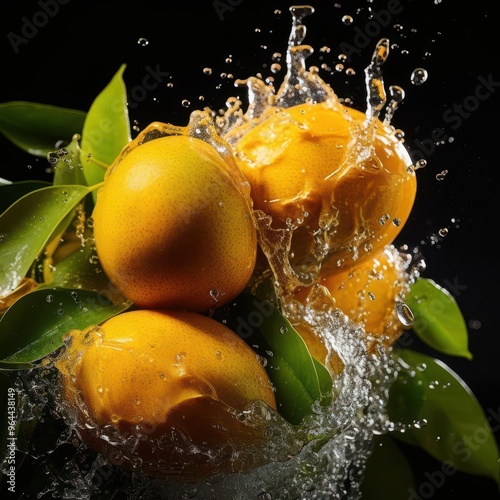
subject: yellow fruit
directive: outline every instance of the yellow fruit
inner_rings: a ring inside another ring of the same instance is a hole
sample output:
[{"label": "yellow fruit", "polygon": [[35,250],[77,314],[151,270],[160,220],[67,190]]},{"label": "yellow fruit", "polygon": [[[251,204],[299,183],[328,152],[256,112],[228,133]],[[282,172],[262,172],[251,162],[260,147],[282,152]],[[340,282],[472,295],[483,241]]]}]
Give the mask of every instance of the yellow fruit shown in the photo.
[{"label": "yellow fruit", "polygon": [[229,174],[225,160],[214,147],[202,140],[184,135],[160,137],[134,147],[115,164],[98,194],[93,216],[95,243],[98,256],[106,274],[122,294],[141,308],[167,308],[186,309],[202,312],[226,303],[239,294],[246,285],[254,270],[257,248],[256,231],[252,221],[249,197],[242,192]]},{"label": "yellow fruit", "polygon": [[108,320],[99,327],[70,333],[67,348],[55,363],[61,374],[64,398],[82,439],[92,448],[105,455],[111,462],[129,469],[139,470],[153,477],[174,477],[181,480],[192,481],[219,473],[243,471],[260,464],[263,458],[260,448],[265,442],[263,420],[251,419],[248,413],[250,405],[261,402],[276,411],[274,392],[265,370],[252,349],[237,335],[222,324],[202,314],[186,311],[136,310],[123,313]]},{"label": "yellow fruit", "polygon": [[388,127],[378,120],[374,122],[374,138],[370,141],[370,131],[362,131],[365,114],[345,106],[332,107],[325,103],[299,105],[286,109],[274,110],[264,119],[243,134],[235,128],[226,139],[233,144],[238,166],[249,181],[255,209],[261,210],[272,217],[272,227],[283,230],[290,222],[297,226],[292,239],[292,262],[297,268],[308,262],[316,244],[329,247],[323,267],[351,267],[358,261],[369,257],[370,251],[380,249],[393,242],[406,221],[413,206],[416,190],[416,178],[411,166],[411,160],[405,148]]},{"label": "yellow fruit", "polygon": [[[388,246],[383,250],[378,252],[371,258],[363,261],[348,271],[332,272],[325,273],[318,279],[318,284],[324,286],[333,298],[332,307],[338,307],[356,326],[362,326],[366,335],[367,347],[368,351],[373,351],[378,344],[389,348],[399,337],[405,328],[398,315],[397,308],[399,303],[403,303],[408,291],[409,281],[409,276],[407,272],[408,262],[393,246]],[[323,362],[326,358],[327,350],[321,339],[303,325],[298,325],[297,329],[308,345],[313,355]],[[312,287],[305,287],[296,289],[294,298],[305,305]]]}]

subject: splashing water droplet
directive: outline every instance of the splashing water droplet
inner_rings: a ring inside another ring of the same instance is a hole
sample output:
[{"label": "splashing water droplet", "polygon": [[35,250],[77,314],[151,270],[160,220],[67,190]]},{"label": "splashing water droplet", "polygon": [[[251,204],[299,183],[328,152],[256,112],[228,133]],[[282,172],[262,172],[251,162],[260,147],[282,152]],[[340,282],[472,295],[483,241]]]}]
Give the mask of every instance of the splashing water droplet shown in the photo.
[{"label": "splashing water droplet", "polygon": [[391,99],[386,109],[386,114],[384,120],[384,124],[389,125],[393,118],[395,112],[400,103],[404,100],[405,96],[405,92],[403,88],[397,85],[389,86],[389,92]]},{"label": "splashing water droplet", "polygon": [[420,159],[416,161],[413,167],[414,170],[416,170],[424,168],[427,166],[427,160],[423,159]]},{"label": "splashing water droplet", "polygon": [[439,181],[443,181],[447,174],[448,174],[448,170],[444,170],[436,174],[436,180]]},{"label": "splashing water droplet", "polygon": [[426,69],[422,68],[418,68],[414,69],[411,75],[410,80],[412,84],[417,86],[421,85],[427,81],[428,77],[428,73]]},{"label": "splashing water droplet", "polygon": [[145,38],[141,37],[142,38],[139,38],[137,42],[141,47],[145,47],[145,46],[149,45],[149,41]]},{"label": "splashing water droplet", "polygon": [[387,60],[389,53],[389,40],[386,38],[382,38],[378,42],[371,58],[371,63],[365,68],[365,82],[367,90],[367,105],[366,116],[370,122],[373,118],[377,118],[386,102],[386,95],[382,75],[381,65]]},{"label": "splashing water droplet", "polygon": [[353,23],[354,20],[352,16],[348,15],[344,15],[342,18],[342,21],[344,25],[349,26]]},{"label": "splashing water droplet", "polygon": [[396,313],[399,320],[403,326],[408,328],[411,327],[414,321],[414,317],[413,313],[407,304],[403,302],[396,302]]}]

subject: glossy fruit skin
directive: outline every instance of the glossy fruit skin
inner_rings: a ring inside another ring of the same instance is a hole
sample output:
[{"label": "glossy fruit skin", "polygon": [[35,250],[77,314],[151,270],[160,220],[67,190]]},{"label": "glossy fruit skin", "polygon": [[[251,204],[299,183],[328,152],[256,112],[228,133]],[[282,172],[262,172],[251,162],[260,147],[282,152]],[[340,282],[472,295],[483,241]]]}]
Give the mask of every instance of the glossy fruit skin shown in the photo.
[{"label": "glossy fruit skin", "polygon": [[123,313],[108,320],[99,327],[70,333],[66,350],[55,363],[61,375],[62,389],[69,416],[74,421],[83,441],[117,465],[142,472],[152,477],[171,477],[185,481],[194,481],[219,473],[243,471],[260,464],[262,454],[252,455],[265,442],[263,422],[246,423],[241,413],[258,400],[276,411],[276,404],[273,389],[266,373],[253,350],[238,336],[222,324],[204,315],[188,311],[136,310]]},{"label": "glossy fruit skin", "polygon": [[211,145],[200,139],[181,135],[161,137],[141,144],[132,149],[114,165],[98,194],[93,216],[94,233],[96,249],[104,271],[121,293],[140,308],[174,308],[203,312],[226,303],[236,296],[246,285],[255,267],[257,244],[256,230],[251,217],[251,203],[228,173],[226,161]]},{"label": "glossy fruit skin", "polygon": [[[416,194],[416,178],[409,155],[403,145],[379,119],[374,122],[375,131],[373,140],[363,144],[365,135],[361,131],[365,118],[364,113],[345,106],[332,107],[326,103],[300,105],[272,112],[235,142],[234,147],[237,164],[249,181],[255,209],[261,210],[272,217],[274,228],[283,229],[302,220],[292,237],[292,262],[297,269],[309,260],[316,244],[328,246],[328,251],[322,262],[325,268],[347,268],[394,241],[410,214]],[[359,152],[370,153],[364,161],[359,160]],[[357,136],[361,137],[361,142],[353,140]]]},{"label": "glossy fruit skin", "polygon": [[[318,285],[326,288],[332,298],[332,306],[341,310],[353,323],[355,327],[362,326],[368,352],[374,351],[378,346],[389,347],[396,341],[406,328],[399,320],[397,310],[398,303],[403,303],[409,290],[408,257],[396,250],[395,246],[389,245],[382,250],[347,271],[325,272],[319,278]],[[313,355],[323,362],[328,352],[322,341],[304,325],[298,325],[297,329],[308,345]],[[312,287],[302,287],[295,290],[294,299],[303,304],[305,303]],[[336,355],[331,357],[337,372],[342,365]]]}]

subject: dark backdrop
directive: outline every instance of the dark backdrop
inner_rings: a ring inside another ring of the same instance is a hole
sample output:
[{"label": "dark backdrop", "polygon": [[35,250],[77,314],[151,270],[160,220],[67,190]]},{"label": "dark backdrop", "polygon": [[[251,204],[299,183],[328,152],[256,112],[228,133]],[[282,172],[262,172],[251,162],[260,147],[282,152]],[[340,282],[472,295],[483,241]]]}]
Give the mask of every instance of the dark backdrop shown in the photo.
[{"label": "dark backdrop", "polygon": [[[468,323],[473,361],[440,357],[463,377],[488,412],[500,411],[498,355],[499,345],[494,296],[500,280],[495,257],[498,222],[497,187],[492,173],[497,166],[499,92],[498,31],[486,0],[478,0],[467,8],[447,0],[320,1],[313,3],[317,13],[306,19],[308,30],[306,41],[316,50],[307,63],[331,67],[320,73],[341,97],[351,97],[355,106],[363,109],[365,96],[363,73],[377,39],[388,36],[393,47],[384,68],[385,85],[401,85],[407,94],[392,123],[405,132],[406,140],[415,157],[427,159],[427,166],[418,172],[419,185],[416,206],[398,241],[421,249],[427,264],[426,275],[452,291]],[[254,0],[233,0],[177,2],[163,1],[100,2],[77,0],[47,0],[29,1],[3,0],[0,39],[1,60],[0,101],[27,100],[86,110],[123,62],[128,65],[124,76],[130,97],[130,117],[140,129],[154,120],[186,125],[190,111],[205,106],[215,109],[223,108],[227,97],[245,92],[234,87],[234,78],[244,78],[259,72],[280,82],[284,72],[271,73],[274,52],[285,53],[291,18],[288,9],[293,2]],[[45,178],[46,162],[26,155],[0,136],[0,176],[10,179]],[[494,482],[458,473],[448,478],[443,486],[422,490],[422,498],[450,498],[458,493],[477,493],[480,498],[496,498]],[[417,472],[417,485],[429,483],[429,474],[440,470],[440,464],[416,450],[407,450]],[[409,81],[413,68],[424,67],[429,75],[424,85],[416,86]],[[350,56],[344,66],[355,69],[355,77],[334,70],[341,52]],[[342,21],[345,14],[353,17],[352,25]],[[203,73],[205,67],[213,69],[211,76]],[[369,9],[376,14],[370,20]],[[444,227],[448,235],[439,235]],[[192,103],[186,108],[183,99]]]}]

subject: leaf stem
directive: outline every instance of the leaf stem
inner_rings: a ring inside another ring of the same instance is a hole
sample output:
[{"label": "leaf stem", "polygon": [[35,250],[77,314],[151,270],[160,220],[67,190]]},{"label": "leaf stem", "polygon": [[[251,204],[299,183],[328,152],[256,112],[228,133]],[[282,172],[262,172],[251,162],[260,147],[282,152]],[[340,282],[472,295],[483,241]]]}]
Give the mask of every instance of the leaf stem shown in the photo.
[{"label": "leaf stem", "polygon": [[107,171],[108,167],[109,169],[109,165],[93,157],[91,153],[88,153],[86,156],[87,160],[85,161],[90,162],[91,162]]},{"label": "leaf stem", "polygon": [[105,182],[103,181],[88,187],[89,191],[93,191],[97,190],[104,185]]}]

